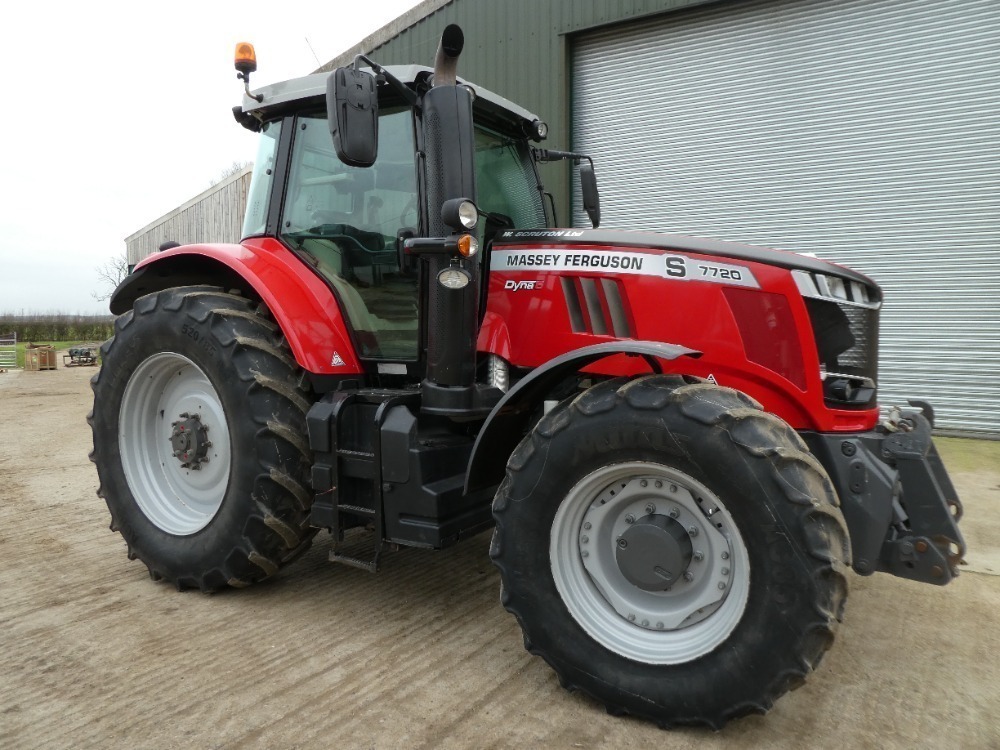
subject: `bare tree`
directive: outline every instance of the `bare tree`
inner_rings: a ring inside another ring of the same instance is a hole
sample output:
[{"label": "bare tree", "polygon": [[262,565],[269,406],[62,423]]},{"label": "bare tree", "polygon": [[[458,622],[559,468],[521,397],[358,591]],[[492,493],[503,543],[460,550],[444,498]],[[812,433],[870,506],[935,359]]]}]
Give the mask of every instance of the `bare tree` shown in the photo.
[{"label": "bare tree", "polygon": [[211,180],[210,185],[213,186],[240,172],[245,168],[253,166],[253,161],[233,161],[231,165],[221,171],[218,178]]},{"label": "bare tree", "polygon": [[101,289],[90,292],[95,300],[102,301],[110,298],[115,289],[128,274],[128,260],[126,252],[111,258],[103,264],[96,267],[97,285]]}]

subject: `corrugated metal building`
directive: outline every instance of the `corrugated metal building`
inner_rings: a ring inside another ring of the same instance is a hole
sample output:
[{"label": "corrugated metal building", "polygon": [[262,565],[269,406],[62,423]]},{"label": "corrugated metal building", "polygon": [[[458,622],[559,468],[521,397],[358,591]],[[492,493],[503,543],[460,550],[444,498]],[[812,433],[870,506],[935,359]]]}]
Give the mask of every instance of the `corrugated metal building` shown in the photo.
[{"label": "corrugated metal building", "polygon": [[[467,34],[460,74],[521,104],[551,124],[548,145],[591,153],[597,162],[605,226],[665,230],[815,253],[871,274],[886,290],[879,369],[883,402],[920,397],[938,406],[940,428],[1000,434],[1000,310],[1000,10],[996,0],[552,0],[428,0],[321,69],[343,65],[363,50],[385,63],[431,62],[442,28],[458,22]],[[562,223],[571,212],[568,167],[546,166],[545,183],[556,193]]]}]

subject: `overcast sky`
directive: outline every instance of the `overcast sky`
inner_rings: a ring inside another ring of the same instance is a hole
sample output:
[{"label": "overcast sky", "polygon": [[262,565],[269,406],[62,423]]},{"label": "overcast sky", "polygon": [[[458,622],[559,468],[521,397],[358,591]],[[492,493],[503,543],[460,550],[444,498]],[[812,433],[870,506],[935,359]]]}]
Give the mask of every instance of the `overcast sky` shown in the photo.
[{"label": "overcast sky", "polygon": [[96,302],[90,294],[97,284],[96,267],[125,250],[124,238],[208,188],[233,161],[251,161],[255,154],[256,137],[235,123],[230,109],[241,101],[241,87],[232,64],[236,42],[253,42],[259,63],[251,85],[258,86],[307,74],[348,48],[415,5],[419,0],[360,2],[298,0],[225,2],[179,0],[121,3],[98,0],[91,2],[27,2],[9,6],[0,25],[0,76],[2,155],[0,162],[0,312],[45,311],[107,313],[106,302]]}]

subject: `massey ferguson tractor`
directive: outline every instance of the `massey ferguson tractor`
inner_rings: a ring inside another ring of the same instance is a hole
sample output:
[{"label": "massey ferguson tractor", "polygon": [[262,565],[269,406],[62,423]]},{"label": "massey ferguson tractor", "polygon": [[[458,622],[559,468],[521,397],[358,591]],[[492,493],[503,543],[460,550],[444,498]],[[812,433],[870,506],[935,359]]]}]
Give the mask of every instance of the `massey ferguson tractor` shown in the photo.
[{"label": "massey ferguson tractor", "polygon": [[[375,572],[384,551],[401,547],[442,549],[494,527],[490,556],[501,574],[501,602],[520,622],[527,650],[544,658],[566,688],[590,694],[613,713],[643,716],[661,725],[700,724],[717,728],[733,717],[763,712],[818,665],[843,617],[849,574],[885,573],[941,586],[953,579],[964,554],[959,501],[931,439],[933,412],[927,404],[880,410],[876,386],[880,287],[859,272],[800,254],[667,234],[599,229],[599,197],[589,156],[537,147],[548,129],[534,114],[455,75],[463,34],[453,25],[444,30],[434,67],[384,67],[362,55],[350,66],[250,91],[255,62],[251,45],[237,46],[237,68],[247,94],[234,117],[260,137],[241,244],[174,246],[141,261],[111,298],[117,326],[94,382],[93,458],[112,522],[153,579],[204,591],[253,585],[300,556],[320,528],[332,535],[332,560]],[[576,166],[590,229],[559,228],[536,165],[558,159]]]}]

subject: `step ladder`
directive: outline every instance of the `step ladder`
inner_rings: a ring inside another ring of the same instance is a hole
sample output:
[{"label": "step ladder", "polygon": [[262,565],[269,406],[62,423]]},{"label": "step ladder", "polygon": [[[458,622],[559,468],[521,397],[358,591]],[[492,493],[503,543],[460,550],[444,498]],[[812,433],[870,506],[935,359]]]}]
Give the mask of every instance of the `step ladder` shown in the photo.
[{"label": "step ladder", "polygon": [[[419,407],[419,394],[415,392],[360,390],[335,393],[328,404],[336,438],[336,444],[331,446],[333,472],[330,478],[331,488],[318,502],[322,507],[318,508],[329,527],[334,541],[329,560],[371,572],[377,572],[381,555],[385,547],[385,533],[381,444],[381,428],[390,410],[397,406]],[[356,446],[349,448],[342,447],[346,441],[344,437],[345,418],[351,409],[363,405],[375,406],[368,450],[359,450]],[[350,544],[351,550],[345,550],[344,519],[345,514],[369,520],[373,532],[371,551],[364,555],[358,555],[355,544]],[[370,498],[345,497],[340,490],[346,478],[353,478],[370,484]],[[370,505],[361,503],[366,499],[370,500]]]}]

